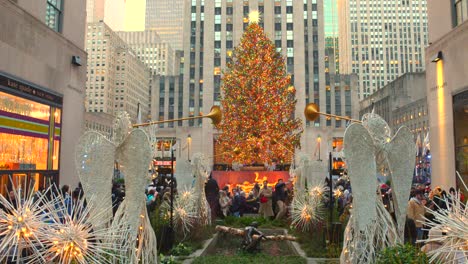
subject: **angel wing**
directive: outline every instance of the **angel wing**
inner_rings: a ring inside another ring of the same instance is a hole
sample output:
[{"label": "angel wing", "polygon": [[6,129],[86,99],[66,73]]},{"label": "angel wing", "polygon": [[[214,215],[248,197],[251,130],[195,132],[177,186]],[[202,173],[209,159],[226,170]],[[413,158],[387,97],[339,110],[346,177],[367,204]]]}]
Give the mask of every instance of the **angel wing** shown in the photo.
[{"label": "angel wing", "polygon": [[[127,219],[129,223],[138,223],[142,208],[145,203],[142,194],[144,194],[146,184],[148,180],[148,169],[151,159],[151,151],[146,133],[140,129],[134,129],[117,149],[116,158],[122,166],[122,171],[125,176],[125,187],[126,199],[125,199]],[[137,226],[135,226],[134,233],[136,237]]]},{"label": "angel wing", "polygon": [[396,210],[399,237],[403,239],[407,207],[412,182],[415,163],[415,152],[413,139],[413,135],[407,127],[401,127],[389,143],[385,147],[389,168],[391,172],[391,178],[393,194]]},{"label": "angel wing", "polygon": [[344,150],[347,161],[348,173],[353,189],[353,215],[356,219],[357,224],[360,231],[364,231],[367,227],[377,220],[377,213],[375,204],[376,188],[376,167],[373,141],[371,136],[364,126],[360,124],[352,124],[346,129],[344,137]]},{"label": "angel wing", "polygon": [[[77,145],[75,156],[75,165],[84,190],[84,194],[88,202],[98,201],[90,214],[94,214],[98,213],[103,217],[93,218],[100,221],[92,223],[95,229],[99,229],[99,227],[107,227],[112,218],[112,203],[111,196],[114,165],[115,145],[103,135],[94,131],[88,131],[81,136]],[[106,212],[102,212],[104,209]]]}]

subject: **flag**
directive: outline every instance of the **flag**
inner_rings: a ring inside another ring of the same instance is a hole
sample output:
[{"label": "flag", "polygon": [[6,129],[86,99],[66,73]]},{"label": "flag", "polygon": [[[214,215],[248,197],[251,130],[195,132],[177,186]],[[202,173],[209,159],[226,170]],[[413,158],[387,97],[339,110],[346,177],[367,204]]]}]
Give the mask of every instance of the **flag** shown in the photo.
[{"label": "flag", "polygon": [[317,141],[314,153],[314,155],[312,156],[316,157],[317,156],[317,152],[318,152],[320,147],[320,143],[321,142]]},{"label": "flag", "polygon": [[422,146],[420,134],[418,133],[416,141],[416,156],[420,156],[421,154],[421,152],[420,151]]},{"label": "flag", "polygon": [[427,154],[425,153],[429,150],[430,150],[429,134],[429,132],[428,132],[425,137],[423,143],[422,148],[423,146],[423,149],[422,154],[425,155]]},{"label": "flag", "polygon": [[138,101],[137,110],[137,124],[141,124],[142,122],[142,114],[140,104]]}]

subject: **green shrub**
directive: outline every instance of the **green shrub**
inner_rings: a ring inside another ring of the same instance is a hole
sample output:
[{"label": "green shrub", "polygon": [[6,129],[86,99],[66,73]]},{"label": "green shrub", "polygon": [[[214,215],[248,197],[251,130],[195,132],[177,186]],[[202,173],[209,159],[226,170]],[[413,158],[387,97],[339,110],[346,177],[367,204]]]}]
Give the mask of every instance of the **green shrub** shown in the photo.
[{"label": "green shrub", "polygon": [[187,256],[189,255],[193,252],[193,248],[182,243],[179,243],[178,245],[171,249],[171,255],[178,256]]},{"label": "green shrub", "polygon": [[305,259],[299,256],[271,256],[264,254],[243,254],[239,255],[231,256],[217,255],[198,257],[192,262],[195,264],[230,264],[253,263],[258,263],[281,264],[299,264],[306,263]]},{"label": "green shrub", "polygon": [[162,254],[160,254],[159,257],[159,263],[162,264],[174,264],[179,263],[175,260],[174,256],[170,255],[172,256],[165,256]]},{"label": "green shrub", "polygon": [[123,178],[118,178],[114,180],[114,183],[119,184],[125,184],[125,179]]},{"label": "green shrub", "polygon": [[261,228],[271,228],[276,227],[287,228],[288,226],[287,222],[283,220],[271,220],[261,217],[250,217],[246,216],[242,217],[227,216],[220,224],[232,227],[245,227],[249,225],[253,222],[257,222]]},{"label": "green shrub", "polygon": [[410,244],[401,245],[400,244],[393,247],[389,247],[385,249],[378,254],[377,260],[376,264],[423,264],[430,263],[426,254]]}]

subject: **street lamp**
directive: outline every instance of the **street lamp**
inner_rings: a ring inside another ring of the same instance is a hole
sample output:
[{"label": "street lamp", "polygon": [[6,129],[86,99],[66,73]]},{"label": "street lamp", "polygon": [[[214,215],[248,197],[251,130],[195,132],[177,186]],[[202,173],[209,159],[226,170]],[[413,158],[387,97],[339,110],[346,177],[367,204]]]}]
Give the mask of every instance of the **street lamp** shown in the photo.
[{"label": "street lamp", "polygon": [[319,153],[317,161],[321,161],[319,162],[323,161],[321,159],[321,149],[320,151],[321,147],[321,137],[319,134],[317,138],[318,148],[318,155]]},{"label": "street lamp", "polygon": [[190,134],[188,134],[187,139],[187,147],[188,159],[189,163],[191,161],[190,158],[190,149],[192,141],[192,138]]}]

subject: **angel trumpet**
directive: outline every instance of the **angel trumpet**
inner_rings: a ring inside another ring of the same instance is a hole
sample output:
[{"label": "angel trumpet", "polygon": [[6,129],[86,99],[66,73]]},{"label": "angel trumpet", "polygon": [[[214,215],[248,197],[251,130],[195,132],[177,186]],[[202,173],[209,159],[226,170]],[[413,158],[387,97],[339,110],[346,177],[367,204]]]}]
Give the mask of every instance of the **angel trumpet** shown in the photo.
[{"label": "angel trumpet", "polygon": [[319,115],[323,115],[328,117],[332,117],[338,120],[340,119],[347,120],[353,122],[362,123],[362,121],[354,119],[344,116],[342,116],[331,114],[320,112],[319,106],[314,103],[310,103],[305,107],[304,114],[307,120],[312,121],[316,120],[319,116]]},{"label": "angel trumpet", "polygon": [[221,122],[222,118],[222,112],[219,106],[213,106],[210,111],[211,112],[206,115],[190,117],[186,117],[177,119],[166,120],[156,121],[138,124],[134,124],[133,127],[149,126],[149,125],[165,123],[172,122],[187,120],[195,119],[204,118],[206,117],[211,119],[213,124],[213,125],[217,125]]}]

